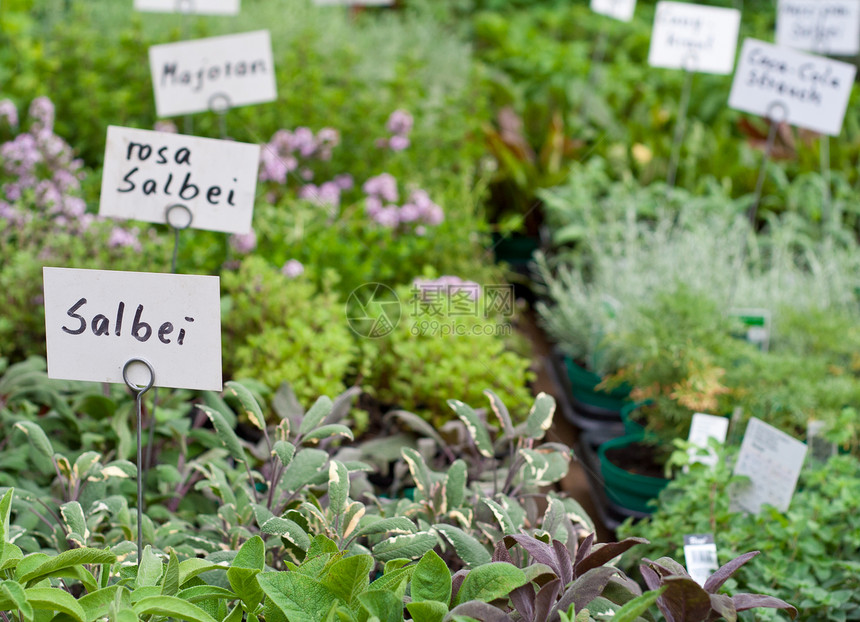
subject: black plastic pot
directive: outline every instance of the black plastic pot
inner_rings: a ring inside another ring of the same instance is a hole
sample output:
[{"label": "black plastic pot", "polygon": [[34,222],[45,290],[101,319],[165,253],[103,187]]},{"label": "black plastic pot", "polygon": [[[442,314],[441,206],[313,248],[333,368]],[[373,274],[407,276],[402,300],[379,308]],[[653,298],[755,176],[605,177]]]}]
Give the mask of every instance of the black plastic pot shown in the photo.
[{"label": "black plastic pot", "polygon": [[594,431],[580,434],[577,444],[577,456],[583,467],[589,486],[590,495],[600,519],[607,528],[614,531],[628,518],[640,519],[647,517],[649,513],[636,511],[613,502],[606,494],[598,452],[598,448],[603,442]]},{"label": "black plastic pot", "polygon": [[592,438],[596,441],[603,442],[621,436],[625,433],[624,426],[621,416],[621,407],[625,402],[610,394],[599,395],[594,386],[601,380],[595,375],[596,381],[592,381],[590,389],[579,381],[579,376],[570,373],[572,361],[566,359],[555,347],[545,363],[550,378],[556,387],[556,393],[559,397],[559,407],[564,417],[580,430],[592,433]]}]

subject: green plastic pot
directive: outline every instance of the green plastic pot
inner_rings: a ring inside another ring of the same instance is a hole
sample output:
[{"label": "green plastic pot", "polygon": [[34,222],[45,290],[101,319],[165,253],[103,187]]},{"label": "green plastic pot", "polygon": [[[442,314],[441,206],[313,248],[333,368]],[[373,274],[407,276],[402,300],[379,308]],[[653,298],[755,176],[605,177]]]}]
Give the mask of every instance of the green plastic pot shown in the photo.
[{"label": "green plastic pot", "polygon": [[570,357],[564,356],[564,362],[572,393],[576,400],[586,405],[609,411],[620,412],[628,402],[630,387],[623,385],[610,391],[597,390],[597,386],[604,380],[598,375],[576,364]]},{"label": "green plastic pot", "polygon": [[670,480],[637,474],[629,472],[609,461],[606,456],[607,450],[627,447],[633,443],[642,441],[645,436],[641,434],[632,434],[613,439],[604,443],[599,447],[598,451],[604,488],[607,498],[614,503],[624,508],[643,513],[653,513],[654,509],[648,502],[658,497],[660,493],[668,484]]},{"label": "green plastic pot", "polygon": [[621,418],[624,425],[625,436],[633,436],[635,435],[644,436],[645,432],[645,427],[632,419],[633,413],[641,407],[650,404],[650,400],[643,402],[627,402],[621,410]]},{"label": "green plastic pot", "polygon": [[540,242],[538,238],[518,233],[514,233],[504,236],[494,232],[492,236],[494,253],[497,262],[503,262],[513,266],[526,266],[532,259],[533,254],[540,246]]}]

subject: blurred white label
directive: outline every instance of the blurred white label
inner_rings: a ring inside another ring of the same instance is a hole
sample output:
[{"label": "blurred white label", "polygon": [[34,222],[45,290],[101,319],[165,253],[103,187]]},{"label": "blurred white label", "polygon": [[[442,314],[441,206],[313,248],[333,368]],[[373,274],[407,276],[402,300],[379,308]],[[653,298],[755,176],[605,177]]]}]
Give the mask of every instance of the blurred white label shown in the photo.
[{"label": "blurred white label", "polygon": [[749,38],[744,41],[729,100],[731,108],[770,118],[775,121],[782,121],[817,132],[835,136],[840,133],[856,70],[856,66]]},{"label": "blurred white label", "polygon": [[684,536],[684,551],[686,568],[692,579],[702,587],[707,580],[719,567],[716,547],[713,534],[693,534]]},{"label": "blurred white label", "polygon": [[[166,207],[177,204],[184,205],[192,215],[190,227],[223,232],[243,234],[250,232],[255,198],[257,176],[261,147],[257,145],[161,132],[113,126],[108,126],[99,213],[104,216],[158,223],[166,223]],[[171,213],[171,224],[177,225],[177,220],[187,219],[187,214],[180,214],[181,218]]]},{"label": "blurred white label", "polygon": [[754,514],[758,514],[763,504],[768,504],[783,512],[788,510],[807,451],[806,445],[768,424],[756,418],[751,418],[744,437],[734,470],[734,475],[747,475],[750,479],[750,483],[741,486],[733,492],[731,502],[733,509],[740,509]]},{"label": "blurred white label", "polygon": [[694,413],[688,437],[688,441],[701,449],[707,450],[707,456],[690,449],[691,462],[705,464],[712,467],[717,464],[717,456],[709,445],[710,439],[715,439],[721,444],[725,442],[729,424],[729,418],[699,413]]},{"label": "blurred white label", "polygon": [[669,68],[716,74],[729,74],[733,70],[740,20],[740,10],[721,8],[677,2],[664,1],[657,4],[649,54],[649,65],[656,67]]},{"label": "blurred white label", "polygon": [[[49,378],[116,383],[123,383],[123,368],[130,359],[143,358],[153,366],[155,386],[220,391],[222,387],[219,277],[57,268],[44,267],[43,272],[48,374]],[[129,368],[129,379],[140,387],[148,384],[150,376],[144,364],[136,363]]]},{"label": "blurred white label", "polygon": [[779,0],[777,12],[776,39],[777,44],[802,50],[823,54],[851,56],[860,51],[860,0]]},{"label": "blurred white label", "polygon": [[274,101],[277,97],[275,82],[275,72],[269,31],[262,30],[248,33],[207,38],[153,46],[149,48],[149,60],[158,117],[166,117]]},{"label": "blurred white label", "polygon": [[237,15],[240,10],[240,0],[134,0],[134,7],[137,11],[193,14],[228,15]]},{"label": "blurred white label", "polygon": [[611,17],[621,21],[629,22],[632,18],[635,12],[636,0],[591,0],[590,6],[591,10],[597,13]]},{"label": "blurred white label", "polygon": [[320,6],[333,6],[337,5],[352,6],[392,6],[395,0],[313,0],[315,5]]}]

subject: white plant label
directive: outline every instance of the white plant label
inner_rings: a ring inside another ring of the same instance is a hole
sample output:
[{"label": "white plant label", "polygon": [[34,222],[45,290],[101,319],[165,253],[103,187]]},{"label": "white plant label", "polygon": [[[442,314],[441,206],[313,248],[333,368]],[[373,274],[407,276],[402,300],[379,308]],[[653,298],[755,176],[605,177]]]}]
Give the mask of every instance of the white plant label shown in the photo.
[{"label": "white plant label", "polygon": [[333,6],[337,5],[346,6],[392,6],[395,0],[314,0],[314,4],[318,6]]},{"label": "white plant label", "polygon": [[848,56],[856,54],[860,49],[860,0],[779,0],[777,11],[776,42],[780,45],[821,54],[843,55]]},{"label": "white plant label", "polygon": [[740,10],[714,7],[679,2],[661,1],[657,5],[649,55],[650,66],[674,69],[686,69],[692,71],[715,74],[728,74],[732,72],[740,23]]},{"label": "white plant label", "polygon": [[751,483],[740,486],[732,495],[732,508],[758,514],[763,504],[770,504],[783,513],[788,510],[807,451],[806,445],[772,426],[756,418],[751,418],[744,437],[734,470],[734,475],[747,475]]},{"label": "white plant label", "polygon": [[856,66],[749,38],[744,41],[729,100],[731,108],[781,121],[817,132],[835,136],[840,133],[856,70]]},{"label": "white plant label", "polygon": [[707,580],[719,567],[715,542],[712,534],[692,534],[684,536],[684,551],[686,568],[692,579],[702,587]]},{"label": "white plant label", "polygon": [[729,424],[729,418],[699,413],[694,413],[688,437],[688,441],[697,447],[708,451],[708,455],[700,455],[694,449],[690,452],[693,463],[701,463],[713,467],[717,462],[717,457],[709,445],[710,438],[716,439],[720,444],[725,443]]},{"label": "white plant label", "polygon": [[274,101],[277,97],[275,82],[275,72],[269,31],[263,30],[246,33],[214,37],[153,46],[148,49],[157,113],[159,117],[166,117]]},{"label": "white plant label", "polygon": [[240,10],[240,0],[134,0],[134,8],[139,11],[146,12],[154,12],[215,15],[237,15]]},{"label": "white plant label", "polygon": [[[108,126],[99,213],[104,216],[165,224],[167,206],[178,204],[186,206],[192,215],[191,227],[229,233],[244,234],[250,232],[261,146],[236,142],[113,126]],[[187,220],[187,213],[171,214],[171,224]]]},{"label": "white plant label", "polygon": [[629,22],[633,17],[635,10],[636,0],[591,0],[590,5],[591,10],[597,13],[611,17],[621,21]]},{"label": "white plant label", "polygon": [[[44,267],[43,271],[48,373],[49,378],[117,383],[123,383],[123,367],[129,359],[140,358],[149,362],[154,370],[154,386],[220,391],[222,386],[219,277],[57,268]],[[149,383],[149,372],[143,364],[133,363],[128,370],[129,379],[140,387]]]}]

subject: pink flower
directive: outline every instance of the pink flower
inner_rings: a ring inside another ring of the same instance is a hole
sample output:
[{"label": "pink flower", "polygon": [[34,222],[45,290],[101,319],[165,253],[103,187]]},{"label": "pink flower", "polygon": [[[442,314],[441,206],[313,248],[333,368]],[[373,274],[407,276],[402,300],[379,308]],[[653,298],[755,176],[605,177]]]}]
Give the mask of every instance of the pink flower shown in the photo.
[{"label": "pink flower", "polygon": [[175,123],[171,121],[167,120],[158,120],[154,125],[154,130],[156,131],[170,133],[178,133],[178,129]]},{"label": "pink flower", "polygon": [[52,132],[53,126],[55,115],[55,109],[53,104],[49,98],[43,96],[35,98],[31,103],[29,111],[29,115],[33,121],[34,127],[37,131]]},{"label": "pink flower", "polygon": [[342,191],[346,191],[352,189],[354,186],[354,182],[353,177],[349,174],[342,174],[336,176],[333,181]]},{"label": "pink flower", "polygon": [[300,155],[305,158],[312,156],[316,150],[318,146],[313,133],[308,127],[297,127],[293,134],[293,143],[292,148],[299,151]]},{"label": "pink flower", "polygon": [[315,200],[318,196],[319,191],[318,187],[314,184],[306,184],[299,189],[298,196],[300,199],[309,200]]},{"label": "pink flower", "polygon": [[391,114],[387,122],[386,127],[388,131],[396,136],[402,136],[404,137],[410,133],[414,124],[414,120],[411,114],[407,111],[401,109],[397,109]]},{"label": "pink flower", "polygon": [[383,209],[383,204],[382,200],[375,196],[368,196],[365,200],[365,208],[366,212],[371,218],[375,218],[379,211]]},{"label": "pink flower", "polygon": [[396,135],[389,138],[388,145],[392,151],[402,151],[410,146],[410,139],[404,136]]},{"label": "pink flower", "polygon": [[333,181],[325,182],[319,187],[319,199],[321,203],[334,207],[338,207],[340,205],[341,191],[340,187]]},{"label": "pink flower", "polygon": [[316,138],[319,144],[329,147],[337,146],[340,142],[340,133],[334,128],[327,127],[321,129],[317,134]]},{"label": "pink flower", "polygon": [[466,281],[456,276],[449,275],[440,277],[434,280],[429,280],[417,278],[413,281],[413,286],[420,290],[423,295],[443,292],[450,296],[463,292],[466,296],[472,300],[477,300],[481,294],[481,288],[478,283],[471,281]]},{"label": "pink flower", "polygon": [[396,179],[391,175],[387,173],[383,173],[371,178],[366,181],[362,188],[365,193],[370,196],[376,196],[388,202],[396,202],[399,196]]},{"label": "pink flower", "polygon": [[17,109],[14,103],[8,99],[0,100],[0,119],[6,119],[6,122],[13,128],[17,128],[19,122]]},{"label": "pink flower", "polygon": [[434,226],[441,224],[444,220],[444,212],[440,206],[433,204],[430,208],[424,215],[424,222],[429,225]]},{"label": "pink flower", "polygon": [[263,182],[272,181],[283,184],[287,182],[287,174],[292,170],[289,165],[298,166],[294,158],[288,157],[292,159],[292,162],[282,157],[276,152],[270,149],[268,145],[264,145],[261,151],[261,165],[259,175],[259,180]]},{"label": "pink flower", "polygon": [[229,242],[231,246],[237,253],[244,254],[249,253],[255,249],[257,244],[257,238],[255,232],[253,231],[246,234],[235,234],[230,237]]},{"label": "pink flower", "polygon": [[388,228],[396,228],[400,223],[398,206],[390,205],[379,210],[374,218],[377,223]]},{"label": "pink flower", "polygon": [[108,240],[108,245],[110,248],[127,247],[139,251],[142,249],[138,238],[138,230],[135,228],[131,230],[127,230],[121,227],[114,227],[112,230]]},{"label": "pink flower", "polygon": [[289,259],[284,265],[281,270],[281,273],[288,278],[296,278],[304,273],[305,269],[302,263],[295,259]]},{"label": "pink flower", "polygon": [[407,223],[414,222],[420,219],[422,215],[421,210],[416,206],[410,203],[406,203],[400,209],[400,222]]}]

